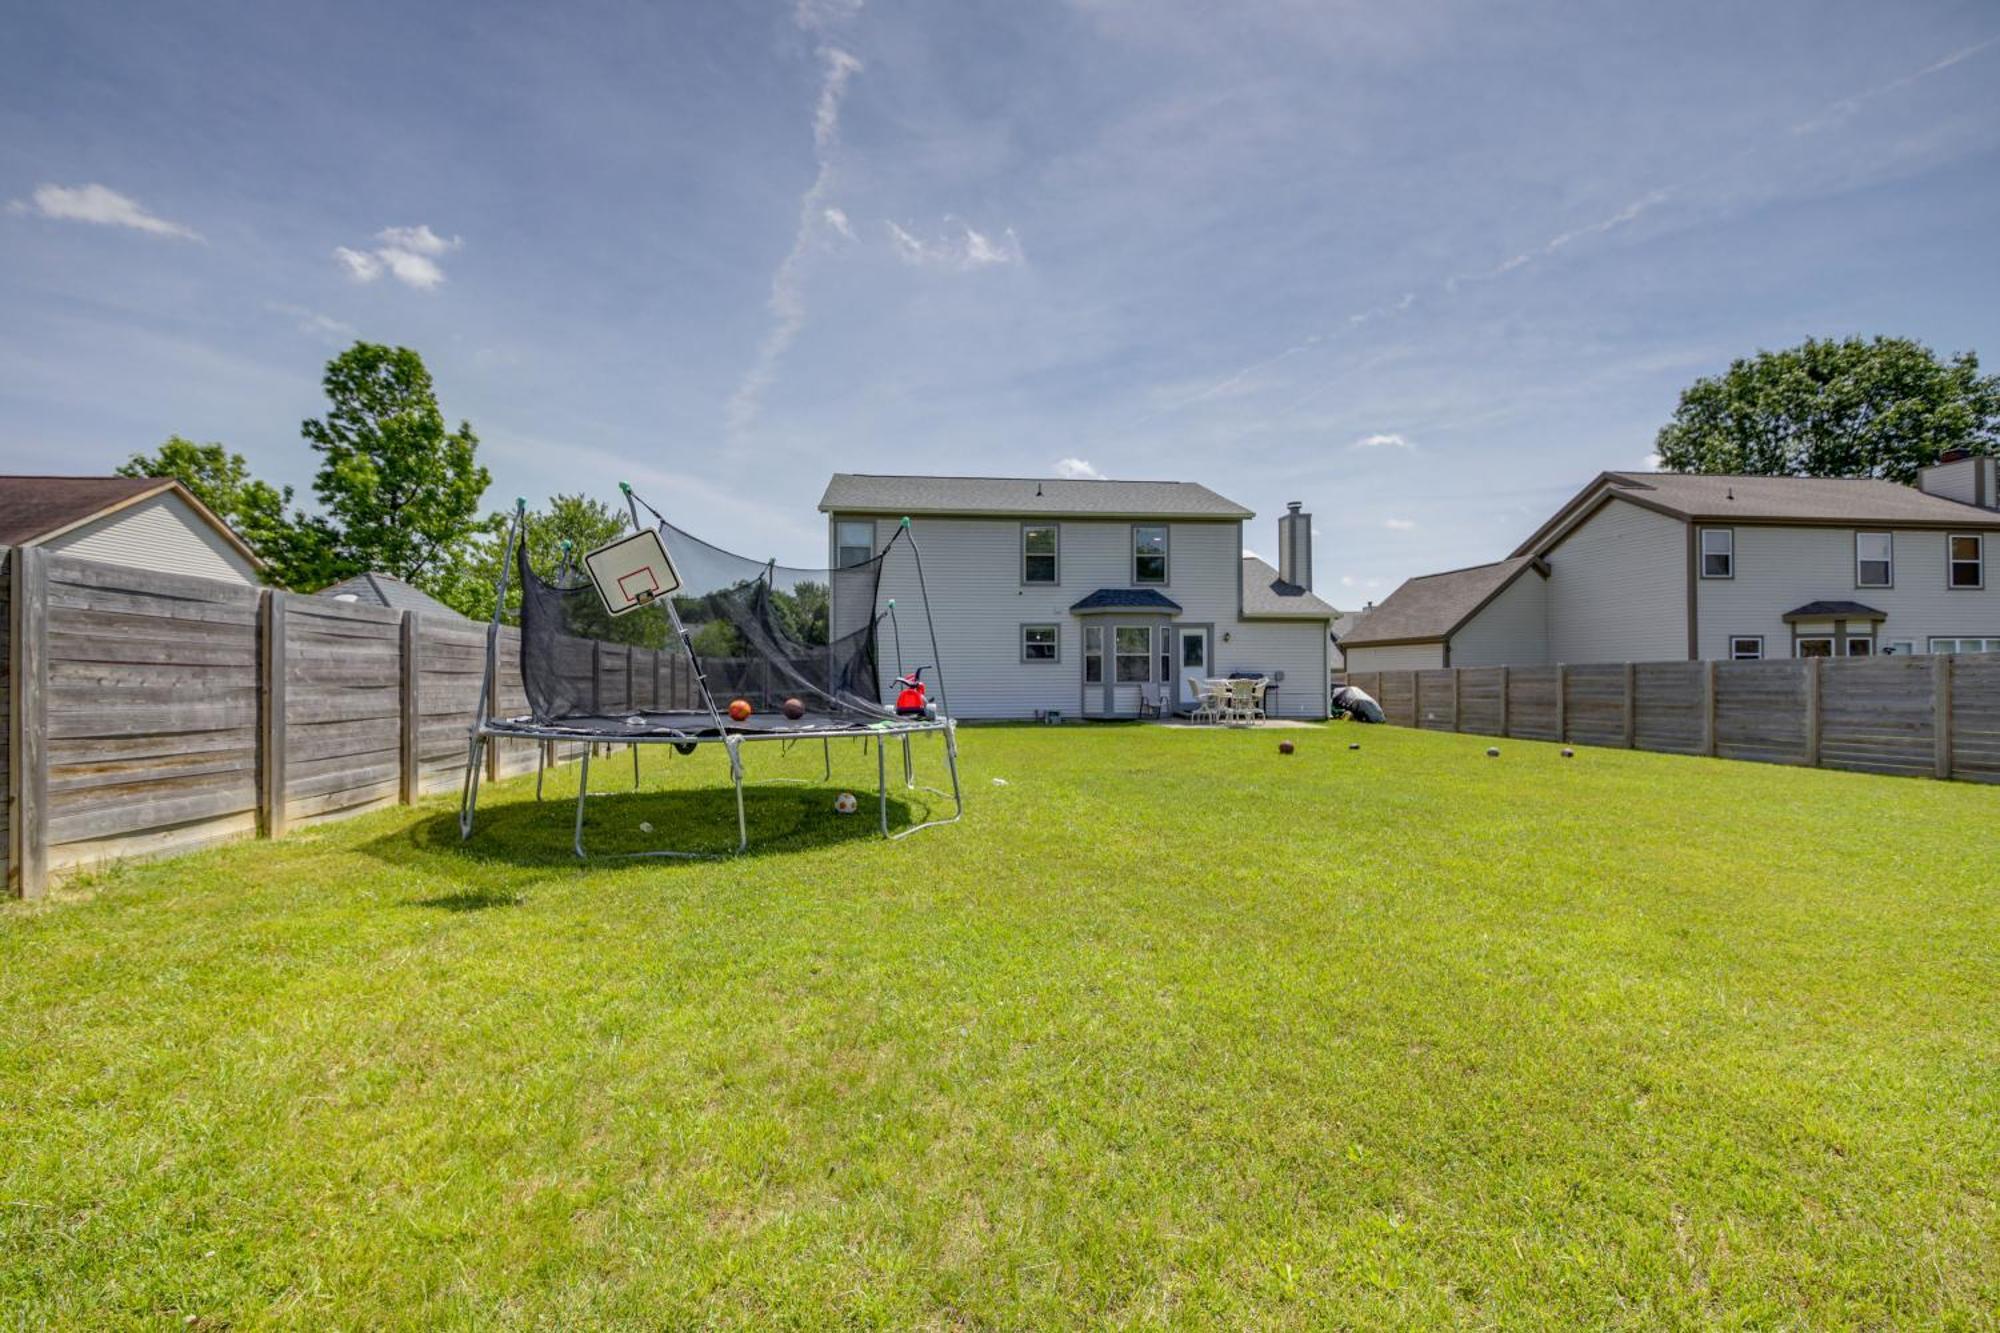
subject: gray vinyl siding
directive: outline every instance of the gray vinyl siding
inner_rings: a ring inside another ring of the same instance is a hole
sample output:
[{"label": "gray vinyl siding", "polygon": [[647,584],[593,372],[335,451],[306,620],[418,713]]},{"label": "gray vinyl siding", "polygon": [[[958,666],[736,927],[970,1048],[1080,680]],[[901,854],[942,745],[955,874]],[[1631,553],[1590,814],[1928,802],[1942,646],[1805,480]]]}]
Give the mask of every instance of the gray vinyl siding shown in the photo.
[{"label": "gray vinyl siding", "polygon": [[139,569],[252,584],[261,582],[253,565],[175,494],[159,494],[43,543],[49,552]]},{"label": "gray vinyl siding", "polygon": [[1444,666],[1444,644],[1428,643],[1349,647],[1346,653],[1346,669],[1349,673],[1440,668]]},{"label": "gray vinyl siding", "polygon": [[[1132,588],[1131,520],[1061,520],[1059,584],[1023,586],[1020,579],[1020,515],[988,518],[915,517],[911,529],[920,549],[943,667],[947,708],[961,718],[1021,718],[1049,708],[1080,716],[1083,709],[1082,618],[1071,614],[1069,606],[1099,588]],[[1231,522],[1171,522],[1169,584],[1152,586],[1183,608],[1176,617],[1109,614],[1094,618],[1109,629],[1116,624],[1214,624],[1216,672],[1255,669],[1287,673],[1278,698],[1286,715],[1325,716],[1323,622],[1242,622],[1237,618],[1241,575],[1241,527]],[[880,596],[897,600],[906,667],[932,661],[914,563],[899,554],[885,566]],[[1022,662],[1018,628],[1026,622],[1057,625],[1059,662]],[[884,517],[876,522],[878,550],[894,537],[899,520]],[[1118,711],[1136,711],[1137,687],[1118,689]],[[881,660],[885,676],[894,674],[894,648],[885,631]],[[845,624],[848,609],[836,607],[836,615]]]},{"label": "gray vinyl siding", "polygon": [[1549,663],[1548,582],[1531,568],[1524,572],[1453,635],[1450,645],[1451,666],[1538,665]]},{"label": "gray vinyl siding", "polygon": [[1575,663],[1684,660],[1688,657],[1686,527],[1680,520],[1613,498],[1546,555],[1552,571],[1547,587],[1551,661]]},{"label": "gray vinyl siding", "polygon": [[[1878,632],[1878,642],[1905,638],[1925,652],[1930,636],[2000,636],[2000,529],[1986,530],[1987,587],[1982,590],[1951,590],[1946,585],[1946,532],[1935,530],[1893,529],[1893,588],[1854,587],[1855,529],[1736,525],[1734,579],[1700,581],[1697,594],[1698,642],[1704,658],[1726,658],[1730,635],[1762,635],[1767,658],[1791,656],[1792,628],[1781,618],[1786,612],[1810,602],[1824,600],[1854,601],[1888,613]],[[1850,623],[1850,630],[1864,630],[1862,623]]]}]

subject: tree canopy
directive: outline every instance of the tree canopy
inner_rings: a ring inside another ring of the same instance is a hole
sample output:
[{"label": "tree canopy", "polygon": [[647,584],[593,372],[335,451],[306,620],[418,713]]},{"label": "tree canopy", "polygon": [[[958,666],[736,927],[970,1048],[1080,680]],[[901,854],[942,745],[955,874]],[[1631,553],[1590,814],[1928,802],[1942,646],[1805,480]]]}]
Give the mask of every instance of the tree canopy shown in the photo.
[{"label": "tree canopy", "polygon": [[1799,346],[1735,361],[1722,376],[1701,378],[1683,392],[1672,419],[1658,434],[1656,446],[1663,469],[1680,472],[1877,478],[1910,483],[1947,448],[1960,447],[1979,453],[2000,453],[2000,376],[1980,375],[1976,354],[1967,351],[1944,361],[1923,344],[1907,338],[1808,340]]},{"label": "tree canopy", "polygon": [[478,516],[478,504],[491,476],[476,460],[477,437],[467,421],[448,432],[431,377],[420,356],[412,349],[359,342],[328,363],[323,382],[330,405],[325,417],[303,422],[302,433],[323,459],[313,487],[335,532],[335,555],[340,575],[378,569],[428,589],[445,578],[456,548],[486,526]]},{"label": "tree canopy", "polygon": [[266,579],[276,586],[306,591],[316,590],[334,579],[333,537],[323,523],[298,512],[287,513],[294,494],[290,487],[279,488],[251,476],[246,459],[218,442],[198,443],[173,434],[153,453],[134,453],[116,474],[129,477],[169,477],[177,480],[229,525],[266,563]]}]

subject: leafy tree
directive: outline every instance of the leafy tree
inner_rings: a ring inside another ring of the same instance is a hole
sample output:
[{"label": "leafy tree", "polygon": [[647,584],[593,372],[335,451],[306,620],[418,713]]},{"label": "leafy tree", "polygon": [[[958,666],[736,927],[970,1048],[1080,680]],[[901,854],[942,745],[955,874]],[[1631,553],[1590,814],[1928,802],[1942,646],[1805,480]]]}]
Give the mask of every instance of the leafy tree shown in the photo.
[{"label": "leafy tree", "polygon": [[323,459],[313,487],[336,532],[335,555],[341,574],[379,569],[427,589],[445,582],[461,545],[488,527],[478,516],[478,504],[491,476],[476,460],[477,437],[467,422],[448,432],[430,375],[415,350],[359,342],[328,363],[323,382],[331,406],[324,418],[303,422],[302,433]]},{"label": "leafy tree", "polygon": [[331,531],[320,521],[298,512],[286,513],[294,495],[291,487],[278,488],[251,476],[246,459],[215,442],[198,443],[173,434],[152,454],[134,453],[116,474],[129,477],[170,477],[177,480],[234,529],[266,563],[266,578],[276,586],[314,592],[336,578]]},{"label": "leafy tree", "polygon": [[1967,351],[1942,362],[1928,347],[1907,338],[1809,340],[1797,347],[1735,361],[1722,376],[1700,379],[1682,393],[1674,417],[1658,434],[1656,448],[1665,469],[1684,472],[1881,478],[1909,484],[1947,448],[1962,447],[1981,453],[2000,453],[2000,376],[1981,376],[1976,355]]},{"label": "leafy tree", "polygon": [[[603,502],[580,495],[553,495],[546,510],[529,510],[525,515],[523,536],[532,568],[543,578],[554,582],[564,561],[565,543],[572,568],[570,581],[582,578],[580,560],[585,553],[614,539],[628,530],[627,518]],[[486,518],[471,539],[459,545],[430,590],[433,595],[475,620],[490,620],[512,514],[501,512]],[[521,596],[517,570],[509,570],[505,621],[518,624]]]}]

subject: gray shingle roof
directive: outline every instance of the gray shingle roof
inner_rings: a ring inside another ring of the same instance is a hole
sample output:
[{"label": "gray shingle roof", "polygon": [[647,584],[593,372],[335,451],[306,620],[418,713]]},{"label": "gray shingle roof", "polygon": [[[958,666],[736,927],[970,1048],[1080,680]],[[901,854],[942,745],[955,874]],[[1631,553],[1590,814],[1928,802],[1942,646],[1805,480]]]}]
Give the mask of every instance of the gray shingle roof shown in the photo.
[{"label": "gray shingle roof", "polygon": [[1372,644],[1438,640],[1446,638],[1517,577],[1537,563],[1534,557],[1522,556],[1490,564],[1409,579],[1373,610],[1366,613],[1340,643],[1343,650]]},{"label": "gray shingle roof", "polygon": [[358,604],[463,619],[459,612],[400,579],[377,570],[348,578],[320,590],[314,596],[338,600],[350,594]]},{"label": "gray shingle roof", "polygon": [[1154,589],[1107,588],[1094,591],[1070,606],[1072,613],[1114,609],[1136,609],[1171,612],[1178,612],[1182,609],[1180,605]]},{"label": "gray shingle roof", "polygon": [[2000,527],[2000,513],[1931,495],[1910,486],[1884,480],[1624,472],[1604,472],[1513,552],[1518,556],[1537,549],[1583,507],[1605,493],[1682,517],[1707,522],[1755,522]]},{"label": "gray shingle roof", "polygon": [[819,511],[913,515],[971,515],[1238,520],[1253,518],[1255,513],[1196,483],[1171,481],[1133,481],[979,477],[899,476],[835,473],[818,504]]},{"label": "gray shingle roof", "polygon": [[1244,618],[1275,618],[1330,619],[1339,614],[1334,608],[1301,586],[1281,581],[1275,568],[1260,558],[1246,553],[1242,558],[1242,603]]},{"label": "gray shingle roof", "polygon": [[1862,619],[1879,621],[1887,618],[1885,612],[1851,600],[1823,600],[1808,603],[1784,614],[1781,618],[1785,621],[1832,619]]}]

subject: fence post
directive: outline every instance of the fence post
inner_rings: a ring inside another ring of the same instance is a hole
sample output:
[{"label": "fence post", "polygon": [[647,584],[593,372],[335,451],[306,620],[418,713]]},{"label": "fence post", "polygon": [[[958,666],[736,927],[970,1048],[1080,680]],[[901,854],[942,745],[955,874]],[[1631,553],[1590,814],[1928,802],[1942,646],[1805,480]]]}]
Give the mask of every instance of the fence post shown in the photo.
[{"label": "fence post", "polygon": [[1953,767],[1952,734],[1952,654],[1939,653],[1932,656],[1934,748],[1935,776],[1940,779],[1950,779]]},{"label": "fence post", "polygon": [[267,589],[261,596],[260,666],[262,681],[261,699],[259,807],[264,836],[276,839],[287,831],[286,796],[287,741],[286,722],[286,593]]},{"label": "fence post", "polygon": [[1624,665],[1623,730],[1624,744],[1626,748],[1635,748],[1636,730],[1636,702],[1635,698],[1636,678],[1636,664],[1628,660]]},{"label": "fence post", "polygon": [[48,841],[47,666],[47,554],[37,547],[17,547],[12,551],[9,648],[10,686],[8,773],[11,791],[8,872],[15,896],[36,900],[46,893]]},{"label": "fence post", "polygon": [[1453,728],[1454,732],[1462,732],[1464,728],[1462,722],[1462,668],[1452,668],[1452,682]]},{"label": "fence post", "polygon": [[1503,665],[1498,668],[1500,697],[1499,704],[1499,719],[1498,734],[1502,737],[1510,737],[1509,694],[1509,668]]},{"label": "fence post", "polygon": [[1566,727],[1566,664],[1558,663],[1555,668],[1554,689],[1555,693],[1554,708],[1556,740],[1562,742],[1567,740]]},{"label": "fence post", "polygon": [[1718,679],[1717,660],[1708,658],[1705,663],[1705,718],[1704,743],[1707,756],[1714,757],[1718,753],[1717,740],[1717,683]]},{"label": "fence post", "polygon": [[1817,768],[1820,764],[1821,742],[1821,664],[1824,659],[1817,657],[1807,658],[1806,703],[1806,763]]},{"label": "fence post", "polygon": [[400,625],[401,689],[400,801],[404,804],[414,804],[419,795],[419,742],[421,722],[421,636],[418,611],[404,611]]}]

